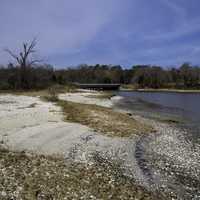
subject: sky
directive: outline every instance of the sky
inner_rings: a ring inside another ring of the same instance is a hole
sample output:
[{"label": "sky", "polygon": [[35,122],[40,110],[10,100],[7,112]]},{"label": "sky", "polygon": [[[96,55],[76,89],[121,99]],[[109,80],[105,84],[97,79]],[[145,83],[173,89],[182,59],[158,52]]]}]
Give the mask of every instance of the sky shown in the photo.
[{"label": "sky", "polygon": [[24,42],[30,42],[33,38],[37,37],[37,53],[33,56],[43,60],[43,62],[51,64],[59,68],[69,66],[75,66],[81,64],[119,64],[125,67],[129,67],[136,64],[147,64],[167,66],[177,66],[184,62],[189,62],[193,64],[200,64],[200,0],[14,0],[0,0],[0,64],[6,64],[13,61],[3,49],[8,48],[17,53]]}]

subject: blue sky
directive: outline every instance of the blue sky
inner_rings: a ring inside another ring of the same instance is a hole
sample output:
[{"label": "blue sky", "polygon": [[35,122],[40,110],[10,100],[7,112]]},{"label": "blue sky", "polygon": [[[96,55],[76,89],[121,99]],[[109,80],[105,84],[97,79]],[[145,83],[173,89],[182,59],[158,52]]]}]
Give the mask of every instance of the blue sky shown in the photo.
[{"label": "blue sky", "polygon": [[184,62],[188,61],[194,64],[200,64],[200,0],[20,0],[16,1],[10,0],[0,0],[0,63],[5,64],[12,60],[9,57],[2,49],[9,48],[16,52],[18,51],[20,46],[23,41],[30,41],[32,38],[37,37],[38,43],[36,57],[42,58],[44,62],[52,64],[58,67],[72,66],[85,63],[90,64],[120,64],[127,67],[136,64],[157,64],[166,66],[179,65]]}]

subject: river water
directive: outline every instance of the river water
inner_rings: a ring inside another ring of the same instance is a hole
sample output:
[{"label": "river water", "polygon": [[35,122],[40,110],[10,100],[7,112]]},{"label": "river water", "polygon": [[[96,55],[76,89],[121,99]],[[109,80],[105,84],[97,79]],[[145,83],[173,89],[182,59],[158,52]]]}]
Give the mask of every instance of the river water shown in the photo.
[{"label": "river water", "polygon": [[159,191],[167,191],[168,195],[173,193],[174,197],[169,199],[188,199],[200,200],[200,93],[178,93],[156,92],[124,92],[121,91],[116,94],[124,97],[122,101],[119,102],[118,107],[127,110],[132,113],[160,122],[166,122],[160,124],[168,124],[175,128],[165,127],[165,125],[159,129],[159,122],[158,125],[159,134],[152,134],[144,135],[138,143],[136,151],[136,158],[141,168],[147,176],[153,188],[157,187]]},{"label": "river water", "polygon": [[122,106],[126,106],[133,111],[141,115],[145,115],[145,117],[156,118],[154,119],[159,119],[171,122],[182,122],[178,124],[187,128],[190,135],[187,136],[195,142],[200,142],[200,93],[181,93],[159,92],[119,92],[118,95],[125,97],[124,102],[126,103]]}]

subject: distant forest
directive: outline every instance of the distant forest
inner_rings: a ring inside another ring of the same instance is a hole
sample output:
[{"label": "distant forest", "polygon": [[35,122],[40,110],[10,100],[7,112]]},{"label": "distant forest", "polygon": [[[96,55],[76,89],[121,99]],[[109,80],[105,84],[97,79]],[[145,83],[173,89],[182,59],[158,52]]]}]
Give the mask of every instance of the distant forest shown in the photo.
[{"label": "distant forest", "polygon": [[185,63],[178,68],[171,68],[167,69],[159,66],[142,65],[138,65],[134,66],[129,69],[125,69],[120,66],[102,65],[98,64],[93,66],[87,65],[81,65],[77,67],[62,69],[56,69],[49,65],[37,65],[22,67],[18,65],[9,64],[8,66],[0,66],[0,90],[5,90],[10,89],[14,90],[27,89],[44,89],[49,87],[55,84],[59,84],[63,85],[65,84],[82,83],[109,83],[132,84],[136,88],[167,88],[190,89],[200,89],[200,68],[195,66],[191,66],[189,63]]},{"label": "distant forest", "polygon": [[178,68],[169,68],[167,69],[159,66],[141,65],[132,66],[130,69],[126,69],[118,65],[101,65],[99,64],[92,66],[84,64],[77,67],[62,69],[57,69],[50,65],[40,64],[42,60],[33,59],[32,55],[36,52],[35,47],[37,43],[36,38],[30,43],[23,43],[22,48],[19,54],[14,54],[9,48],[4,50],[16,61],[16,65],[11,63],[6,66],[0,66],[0,90],[19,90],[40,89],[44,89],[56,84],[65,85],[65,84],[84,83],[113,83],[128,84],[132,85],[136,88],[167,88],[190,89],[200,89],[200,68],[196,66],[193,66],[188,63],[185,63]]}]

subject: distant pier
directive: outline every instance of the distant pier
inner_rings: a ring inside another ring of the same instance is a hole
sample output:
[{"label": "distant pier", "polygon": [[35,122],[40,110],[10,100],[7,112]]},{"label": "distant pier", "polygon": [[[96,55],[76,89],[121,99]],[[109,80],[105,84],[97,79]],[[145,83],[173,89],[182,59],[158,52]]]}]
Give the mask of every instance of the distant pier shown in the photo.
[{"label": "distant pier", "polygon": [[82,89],[86,89],[101,90],[119,90],[120,86],[120,84],[82,84],[76,83],[76,87],[77,86]]}]

